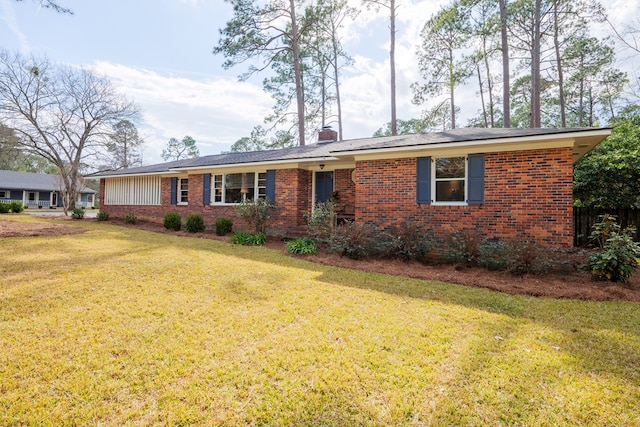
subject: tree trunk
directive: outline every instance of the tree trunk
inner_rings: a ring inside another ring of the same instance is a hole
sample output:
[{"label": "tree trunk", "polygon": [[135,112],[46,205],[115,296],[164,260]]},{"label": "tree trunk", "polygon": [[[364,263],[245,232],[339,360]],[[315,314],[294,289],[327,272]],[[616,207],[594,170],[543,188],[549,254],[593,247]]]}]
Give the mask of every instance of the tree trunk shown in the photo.
[{"label": "tree trunk", "polygon": [[332,30],[333,60],[334,78],[335,84],[336,98],[336,102],[338,121],[338,141],[341,141],[343,137],[342,119],[341,102],[340,92],[338,59],[338,47],[336,37],[336,29],[334,23],[332,19],[333,32]]},{"label": "tree trunk", "polygon": [[[493,95],[493,88],[492,79],[490,71],[490,66],[486,46],[486,38],[483,38],[483,56],[485,65],[487,81],[489,102],[489,121],[492,129],[495,127],[495,117]],[[478,68],[478,72],[480,75],[480,71]],[[486,124],[486,118],[485,120],[485,126]],[[484,100],[483,103],[484,106]]]},{"label": "tree trunk", "polygon": [[395,36],[396,38],[395,17],[396,11],[395,4],[395,0],[390,0],[390,77],[391,107],[391,135],[397,135],[396,99],[396,81],[395,58]]},{"label": "tree trunk", "polygon": [[484,97],[484,90],[482,80],[482,76],[480,68],[479,63],[476,64],[479,84],[479,92],[481,101],[482,109],[482,115],[485,129],[486,128],[488,127],[487,112]]},{"label": "tree trunk", "polygon": [[509,52],[507,26],[506,0],[499,0],[501,27],[502,60],[503,66],[503,128],[510,128],[510,75]]},{"label": "tree trunk", "polygon": [[327,100],[327,94],[326,96],[327,91],[326,87],[327,83],[327,77],[326,68],[323,68],[321,72],[321,81],[322,79],[321,86],[321,128],[324,128],[326,125],[326,120],[327,110],[326,106]]},{"label": "tree trunk", "polygon": [[300,56],[299,51],[299,38],[297,21],[294,0],[290,0],[291,30],[291,38],[294,67],[296,93],[299,141],[299,146],[305,146],[305,113],[304,96],[301,72]]},{"label": "tree trunk", "polygon": [[559,101],[560,111],[561,127],[566,127],[566,105],[564,89],[563,68],[561,57],[559,35],[558,6],[557,1],[554,5],[554,43],[558,73],[558,81]]},{"label": "tree trunk", "polygon": [[455,84],[453,65],[454,61],[453,50],[449,49],[449,82],[448,87],[449,85],[450,101],[450,107],[451,129],[456,129],[455,104],[454,92]]},{"label": "tree trunk", "polygon": [[[585,98],[584,91],[585,93],[584,86],[584,82],[585,78],[583,74],[580,79],[579,90],[579,94],[578,117],[578,127],[584,127],[584,96]],[[584,56],[581,59],[581,70],[584,66]]]},{"label": "tree trunk", "polygon": [[530,121],[530,128],[539,128],[541,124],[540,110],[541,110],[540,100],[541,80],[540,70],[541,52],[540,39],[541,41],[541,0],[534,0],[534,13],[532,27],[531,67],[531,98]]}]

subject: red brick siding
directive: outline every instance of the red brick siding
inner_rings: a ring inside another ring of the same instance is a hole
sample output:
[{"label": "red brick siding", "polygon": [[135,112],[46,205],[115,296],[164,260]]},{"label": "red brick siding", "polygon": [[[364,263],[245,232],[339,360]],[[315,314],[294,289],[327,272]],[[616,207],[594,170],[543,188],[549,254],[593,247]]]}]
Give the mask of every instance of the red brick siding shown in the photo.
[{"label": "red brick siding", "polygon": [[[227,205],[203,205],[203,189],[204,181],[203,174],[189,176],[189,200],[188,205],[171,205],[171,178],[161,178],[161,206],[117,205],[102,205],[101,210],[109,213],[112,218],[121,218],[126,214],[134,213],[141,219],[161,223],[163,216],[166,212],[179,212],[183,217],[190,213],[201,214],[208,229],[212,229],[217,217],[224,216],[234,220],[234,230],[241,230],[254,231],[235,214],[233,206]],[[306,224],[304,217],[304,212],[310,210],[311,182],[311,172],[297,169],[281,170],[276,172],[276,208],[268,224],[275,234],[284,234],[286,229]],[[103,201],[104,199],[105,182],[103,178],[100,187],[100,193]]]},{"label": "red brick siding", "polygon": [[352,173],[355,169],[339,169],[334,172],[334,191],[336,191],[338,195],[338,206],[341,211],[348,214],[354,212],[355,208],[355,184],[352,179]]},{"label": "red brick siding", "polygon": [[306,224],[304,213],[310,210],[311,206],[311,182],[312,172],[299,169],[276,170],[275,186],[276,209],[269,221],[269,228],[276,234],[287,234],[287,230],[291,229],[295,229]]},{"label": "red brick siding", "polygon": [[[572,207],[572,149],[566,148],[485,154],[485,205],[437,206],[416,203],[416,158],[356,162],[356,184],[351,181],[351,169],[336,170],[334,176],[334,189],[338,192],[340,204],[354,203],[356,221],[387,227],[410,217],[418,221],[427,223],[437,233],[467,229],[477,231],[480,237],[514,238],[528,235],[554,246],[571,246],[573,238]],[[107,212],[115,219],[133,212],[140,218],[160,222],[167,211],[179,212],[183,216],[189,213],[202,214],[208,229],[212,228],[217,217],[224,216],[234,219],[234,229],[249,229],[236,215],[232,206],[202,205],[203,175],[189,175],[189,205],[170,205],[171,178],[162,178],[162,206],[127,206],[103,205],[100,209]],[[313,172],[299,169],[276,170],[276,209],[269,222],[269,230],[275,234],[286,234],[292,231],[299,232],[306,224],[304,213],[311,209]],[[100,197],[104,201],[104,179],[100,187]]]},{"label": "red brick siding", "polygon": [[356,205],[356,222],[365,222],[387,227],[408,217],[428,224],[436,233],[467,229],[476,231],[483,237],[513,238],[531,236],[544,243],[556,246],[571,246],[573,238],[572,205],[572,150],[568,148],[516,152],[490,153],[485,156],[485,204],[464,206],[436,206],[428,204],[416,204],[416,158],[357,162]]}]

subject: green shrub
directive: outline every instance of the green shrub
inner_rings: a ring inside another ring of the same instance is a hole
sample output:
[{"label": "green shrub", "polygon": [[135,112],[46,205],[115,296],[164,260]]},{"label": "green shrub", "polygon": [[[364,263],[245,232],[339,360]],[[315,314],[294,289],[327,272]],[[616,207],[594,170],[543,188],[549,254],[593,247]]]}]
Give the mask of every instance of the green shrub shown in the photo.
[{"label": "green shrub", "polygon": [[534,274],[539,275],[546,274],[555,269],[555,262],[551,255],[550,249],[541,245],[533,239],[527,237],[517,240],[512,240],[510,246],[510,259],[508,265],[507,271],[515,275]]},{"label": "green shrub", "polygon": [[198,214],[188,214],[185,219],[185,228],[188,232],[193,233],[201,232],[205,230],[204,221],[202,215]]},{"label": "green shrub", "polygon": [[99,211],[96,215],[96,219],[99,221],[107,221],[109,218],[109,213],[104,211]]},{"label": "green shrub", "polygon": [[453,232],[445,236],[438,243],[438,256],[440,260],[448,263],[461,264],[468,264],[474,260],[477,253],[478,239],[477,234],[473,231],[462,230]]},{"label": "green shrub", "polygon": [[166,212],[163,217],[163,226],[167,229],[176,231],[180,230],[182,225],[181,220],[180,214],[176,212]]},{"label": "green shrub", "polygon": [[632,240],[631,235],[636,231],[632,228],[628,228],[623,232],[619,232],[612,231],[608,234],[603,249],[590,256],[589,263],[593,279],[598,280],[617,282],[627,282],[638,267],[638,260],[640,257],[640,245]]},{"label": "green shrub", "polygon": [[264,233],[266,228],[266,221],[270,218],[271,212],[275,207],[267,198],[264,199],[248,200],[243,201],[234,207],[236,214],[247,223],[253,226],[255,233]]},{"label": "green shrub", "polygon": [[435,246],[433,233],[423,224],[419,224],[410,218],[397,225],[387,230],[388,239],[386,239],[382,236],[376,237],[375,241],[382,240],[383,244],[389,248],[381,248],[386,250],[390,256],[399,258],[405,260],[412,260],[421,259]]},{"label": "green shrub", "polygon": [[633,227],[628,227],[624,229],[618,224],[615,216],[606,214],[601,216],[601,220],[592,227],[592,232],[589,239],[596,241],[601,249],[589,257],[589,266],[593,280],[599,280],[617,282],[627,282],[638,266],[640,255],[640,245],[633,241],[632,237],[635,233],[636,229]]},{"label": "green shrub", "polygon": [[0,214],[3,213],[9,213],[11,209],[10,204],[6,203],[0,203]]},{"label": "green shrub", "polygon": [[253,245],[261,246],[265,245],[266,241],[266,235],[263,233],[259,232],[254,234],[253,233],[252,241]]},{"label": "green shrub", "polygon": [[71,215],[72,218],[78,220],[83,219],[85,212],[83,209],[79,208],[74,208]]},{"label": "green shrub", "polygon": [[136,224],[138,220],[136,215],[134,214],[136,213],[132,213],[124,215],[123,219],[124,223],[129,224],[135,225]]},{"label": "green shrub", "polygon": [[476,264],[480,267],[486,268],[490,270],[498,270],[503,271],[508,269],[511,257],[511,247],[508,243],[496,238],[486,238],[479,242],[477,250]]},{"label": "green shrub", "polygon": [[316,240],[322,242],[328,242],[332,235],[336,226],[336,217],[337,205],[333,199],[325,202],[317,203],[312,211],[303,213],[308,224],[309,234]]},{"label": "green shrub", "polygon": [[291,240],[286,243],[286,246],[288,253],[295,254],[312,254],[316,253],[317,247],[316,243],[308,237]]},{"label": "green shrub", "polygon": [[231,243],[235,244],[246,245],[252,245],[261,246],[266,243],[266,235],[263,233],[257,233],[253,234],[245,232],[241,232],[239,231],[234,234],[231,238]]},{"label": "green shrub", "polygon": [[224,217],[218,217],[215,222],[215,231],[216,235],[221,236],[228,234],[232,231],[233,226],[233,222],[230,218]]},{"label": "green shrub", "polygon": [[596,242],[600,248],[604,248],[608,239],[609,235],[613,232],[620,234],[621,230],[621,226],[617,222],[617,218],[613,215],[605,214],[599,216],[600,221],[592,226],[592,231],[589,237],[589,239]]},{"label": "green shrub", "polygon": [[375,244],[373,240],[376,234],[376,230],[372,225],[349,222],[336,227],[334,232],[331,237],[330,244],[330,249],[334,252],[352,259],[358,259],[376,254]]},{"label": "green shrub", "polygon": [[10,208],[11,212],[16,213],[20,213],[24,211],[25,207],[21,202],[17,201],[12,201],[10,204]]}]

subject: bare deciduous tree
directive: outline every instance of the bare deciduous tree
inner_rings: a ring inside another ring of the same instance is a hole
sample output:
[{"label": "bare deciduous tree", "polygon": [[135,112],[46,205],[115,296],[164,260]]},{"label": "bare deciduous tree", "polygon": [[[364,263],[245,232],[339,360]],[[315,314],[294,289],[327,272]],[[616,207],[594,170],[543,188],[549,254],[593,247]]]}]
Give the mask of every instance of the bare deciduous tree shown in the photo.
[{"label": "bare deciduous tree", "polygon": [[114,124],[123,119],[133,119],[138,113],[136,107],[117,92],[109,80],[88,69],[53,65],[46,58],[28,57],[0,50],[0,120],[13,129],[21,144],[27,152],[40,156],[56,167],[63,185],[65,213],[74,208],[77,193],[81,186],[81,172],[91,158],[102,151]]}]

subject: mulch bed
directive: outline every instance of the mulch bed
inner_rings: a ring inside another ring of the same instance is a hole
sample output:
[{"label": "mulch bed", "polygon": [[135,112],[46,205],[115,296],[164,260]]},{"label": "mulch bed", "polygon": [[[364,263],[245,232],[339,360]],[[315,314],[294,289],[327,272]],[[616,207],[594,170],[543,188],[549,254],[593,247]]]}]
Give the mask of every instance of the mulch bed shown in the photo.
[{"label": "mulch bed", "polygon": [[[376,259],[354,260],[331,253],[321,249],[316,255],[303,256],[306,260],[321,264],[428,280],[433,280],[489,289],[514,294],[601,301],[612,300],[640,302],[640,271],[636,273],[627,284],[591,281],[590,274],[576,271],[565,275],[554,274],[543,276],[528,275],[518,276],[503,272],[495,272],[480,268],[446,264],[434,265],[386,259],[382,260]],[[55,223],[34,223],[7,221],[0,219],[0,237],[52,236],[81,233],[85,231],[81,228]],[[195,234],[184,231],[168,231],[160,224],[140,220],[136,225],[126,225],[130,227],[161,233],[213,239],[228,242],[230,238],[217,236],[211,231]],[[267,243],[268,247],[278,250],[285,256],[292,256],[286,252],[285,242],[272,237]],[[588,251],[576,251],[574,257],[588,257]],[[96,221],[86,218],[82,221]]]}]

